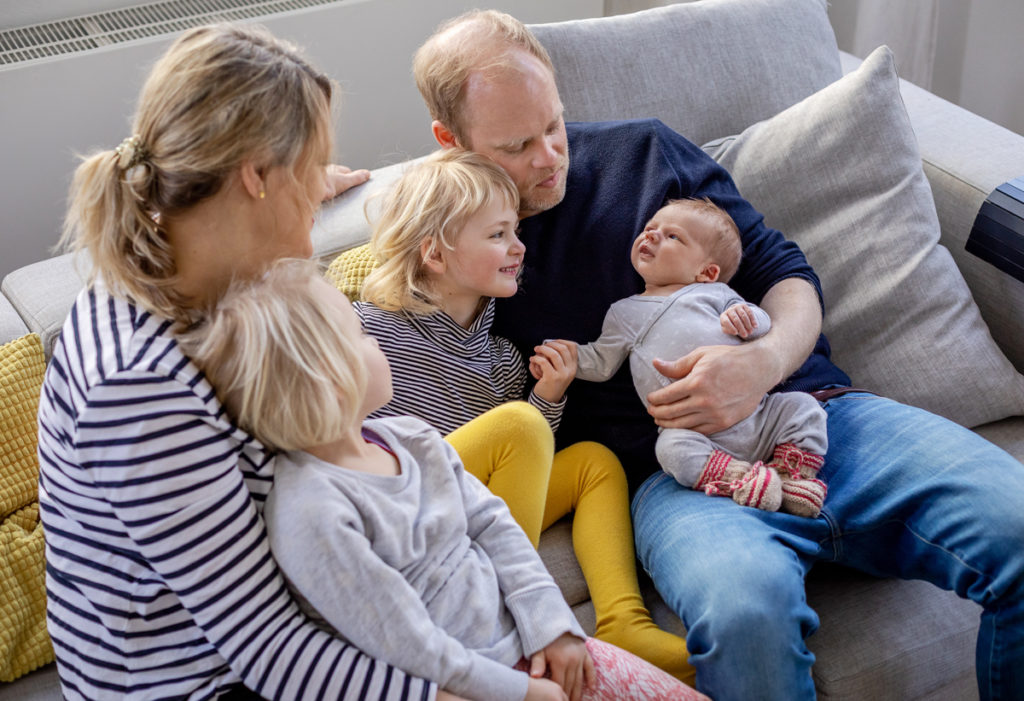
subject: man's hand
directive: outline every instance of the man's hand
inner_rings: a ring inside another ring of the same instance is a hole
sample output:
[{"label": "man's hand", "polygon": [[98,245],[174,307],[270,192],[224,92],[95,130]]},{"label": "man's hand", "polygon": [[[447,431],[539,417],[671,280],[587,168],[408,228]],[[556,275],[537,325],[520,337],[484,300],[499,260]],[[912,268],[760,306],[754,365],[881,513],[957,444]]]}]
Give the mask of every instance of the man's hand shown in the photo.
[{"label": "man's hand", "polygon": [[720,316],[721,330],[728,335],[737,336],[742,339],[746,339],[757,327],[757,321],[751,308],[745,304],[735,304],[724,311]]},{"label": "man's hand", "polygon": [[547,673],[551,680],[560,686],[566,693],[570,701],[580,701],[584,687],[590,687],[593,683],[595,673],[594,666],[583,640],[566,632],[543,649],[533,654],[530,663],[530,676],[538,680]]},{"label": "man's hand", "polygon": [[648,395],[648,411],[659,426],[667,428],[687,428],[708,435],[724,430],[750,415],[767,392],[798,369],[812,351],[821,327],[821,310],[816,292],[811,284],[801,278],[789,278],[779,282],[768,291],[760,305],[774,322],[767,334],[751,342],[734,346],[709,346],[700,348],[675,361],[654,360],[654,368],[664,375],[677,381]]},{"label": "man's hand", "polygon": [[560,401],[569,385],[575,377],[577,366],[577,344],[570,341],[552,340],[534,348],[535,354],[529,361],[530,373],[538,381],[533,390],[540,398],[552,403]]},{"label": "man's hand", "polygon": [[370,177],[370,172],[365,169],[353,170],[344,165],[336,164],[326,166],[325,187],[323,201],[329,200],[339,195],[349,189],[366,182]]}]

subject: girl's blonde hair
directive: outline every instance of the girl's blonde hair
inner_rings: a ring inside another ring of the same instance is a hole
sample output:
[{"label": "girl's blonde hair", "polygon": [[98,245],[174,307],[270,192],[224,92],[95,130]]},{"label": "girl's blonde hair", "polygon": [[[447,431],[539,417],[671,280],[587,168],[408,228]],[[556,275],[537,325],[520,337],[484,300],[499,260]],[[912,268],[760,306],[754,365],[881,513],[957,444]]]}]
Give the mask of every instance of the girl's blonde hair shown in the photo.
[{"label": "girl's blonde hair", "polygon": [[413,313],[431,313],[439,308],[439,301],[430,287],[424,264],[422,243],[429,240],[428,257],[441,247],[453,250],[455,238],[471,217],[498,198],[514,211],[518,211],[519,197],[517,187],[502,168],[487,158],[473,152],[452,148],[436,152],[408,169],[384,199],[380,216],[374,227],[370,247],[379,264],[368,276],[362,288],[361,298],[392,312],[403,309]]},{"label": "girl's blonde hair", "polygon": [[248,26],[216,25],[192,29],[182,34],[154,66],[140,94],[131,137],[117,149],[97,152],[85,158],[74,175],[61,246],[87,251],[92,264],[91,280],[100,275],[115,294],[128,297],[150,310],[175,319],[187,319],[184,302],[173,290],[176,274],[173,252],[160,223],[217,193],[246,158],[263,167],[287,167],[293,171],[321,165],[330,157],[332,135],[330,113],[332,82],[303,59],[294,47],[273,37],[264,29]]},{"label": "girl's blonde hair", "polygon": [[354,340],[338,332],[343,319],[337,306],[324,303],[317,291],[343,296],[322,278],[314,261],[284,258],[274,263],[261,278],[235,281],[204,320],[178,337],[183,350],[204,370],[226,409],[239,425],[273,450],[292,450],[308,448],[337,440],[355,419],[368,384],[368,371]]}]

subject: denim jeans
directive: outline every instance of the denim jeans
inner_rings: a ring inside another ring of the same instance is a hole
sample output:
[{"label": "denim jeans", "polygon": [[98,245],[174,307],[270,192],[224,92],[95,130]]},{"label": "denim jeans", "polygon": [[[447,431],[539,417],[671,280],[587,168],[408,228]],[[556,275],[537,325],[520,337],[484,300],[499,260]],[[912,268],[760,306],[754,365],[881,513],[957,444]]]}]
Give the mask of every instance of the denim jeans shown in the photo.
[{"label": "denim jeans", "polygon": [[983,611],[975,658],[981,699],[1024,699],[1024,464],[970,431],[933,414],[865,393],[850,393],[827,401],[829,448],[820,476],[828,483],[828,495],[820,517],[811,519],[741,507],[726,498],[711,497],[680,485],[664,472],[650,477],[636,493],[632,505],[637,553],[659,592],[687,626],[690,662],[697,670],[697,688],[719,701],[734,699],[814,699],[815,693],[810,673],[814,658],[803,641],[818,627],[818,618],[805,599],[804,578],[815,561],[833,561],[881,576],[926,580],[981,604]]}]

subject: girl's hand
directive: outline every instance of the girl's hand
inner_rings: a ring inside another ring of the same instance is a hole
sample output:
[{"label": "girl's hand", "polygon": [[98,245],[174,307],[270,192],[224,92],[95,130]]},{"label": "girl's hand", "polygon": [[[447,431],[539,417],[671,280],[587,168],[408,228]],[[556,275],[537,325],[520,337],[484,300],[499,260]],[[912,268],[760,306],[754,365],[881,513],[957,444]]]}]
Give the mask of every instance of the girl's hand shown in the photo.
[{"label": "girl's hand", "polygon": [[570,701],[579,701],[582,697],[584,687],[592,687],[595,673],[594,666],[583,640],[569,633],[565,633],[531,657],[530,676],[538,679],[547,673],[551,680],[556,683],[564,690]]},{"label": "girl's hand", "polygon": [[722,331],[727,334],[737,336],[743,339],[747,338],[757,327],[757,322],[752,310],[745,304],[735,304],[727,309],[721,314],[720,319]]},{"label": "girl's hand", "polygon": [[529,359],[530,373],[539,381],[534,388],[534,394],[549,402],[559,402],[575,376],[577,365],[577,344],[571,341],[555,340],[533,348],[536,354]]},{"label": "girl's hand", "polygon": [[344,165],[336,164],[326,166],[325,183],[325,190],[323,196],[323,201],[330,200],[351,188],[366,182],[370,177],[370,172],[365,169],[353,170]]},{"label": "girl's hand", "polygon": [[528,689],[523,701],[568,701],[568,697],[562,688],[554,682],[548,679],[530,677]]}]

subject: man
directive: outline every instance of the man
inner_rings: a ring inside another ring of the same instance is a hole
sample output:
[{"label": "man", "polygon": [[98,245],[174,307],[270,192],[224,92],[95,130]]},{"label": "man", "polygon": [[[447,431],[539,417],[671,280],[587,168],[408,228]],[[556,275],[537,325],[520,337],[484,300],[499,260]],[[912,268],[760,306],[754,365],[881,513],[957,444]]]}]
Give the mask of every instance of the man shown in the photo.
[{"label": "man", "polygon": [[[629,261],[630,246],[646,220],[669,198],[707,196],[731,214],[743,236],[744,260],[732,286],[772,315],[772,331],[756,341],[738,346],[704,348],[656,366],[675,382],[649,396],[650,416],[636,396],[626,366],[607,384],[574,383],[558,435],[560,446],[586,439],[602,441],[619,455],[630,479],[638,554],[663,597],[685,622],[699,689],[717,699],[815,698],[810,672],[813,658],[803,641],[819,623],[804,599],[803,578],[815,560],[835,561],[881,575],[923,578],[973,599],[985,607],[978,648],[978,675],[982,698],[1024,698],[1024,466],[973,433],[929,413],[850,388],[850,379],[832,363],[821,327],[820,284],[797,246],[765,226],[760,215],[740,197],[728,174],[691,143],[655,120],[565,125],[549,56],[524,26],[506,14],[472,11],[443,25],[417,52],[413,71],[433,117],[432,132],[443,147],[465,147],[487,155],[508,170],[521,193],[521,237],[528,249],[519,296],[498,302],[495,332],[511,339],[526,356],[545,338],[593,341],[610,304],[643,288]],[[765,391],[815,391],[828,413],[829,449],[821,476],[830,489],[822,514],[816,520],[751,509],[683,487],[658,469],[654,451],[657,425],[714,433],[750,414]]]}]

